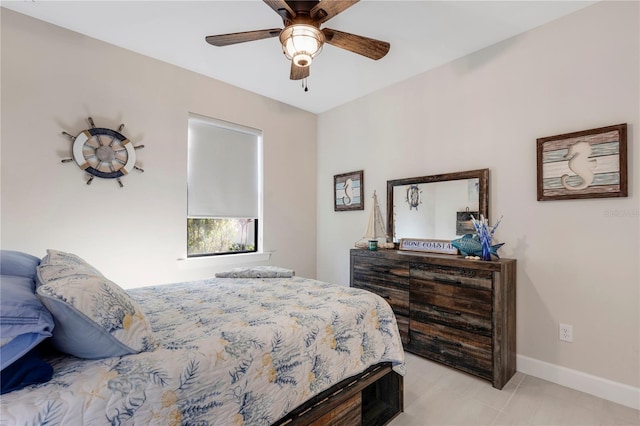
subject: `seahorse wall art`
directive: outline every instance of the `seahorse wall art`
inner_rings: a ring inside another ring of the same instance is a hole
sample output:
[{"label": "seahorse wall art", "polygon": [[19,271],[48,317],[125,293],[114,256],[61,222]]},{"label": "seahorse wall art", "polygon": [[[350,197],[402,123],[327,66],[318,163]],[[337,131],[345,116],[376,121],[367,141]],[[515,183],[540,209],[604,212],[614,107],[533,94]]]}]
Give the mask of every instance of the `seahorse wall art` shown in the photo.
[{"label": "seahorse wall art", "polygon": [[335,210],[362,210],[363,208],[362,194],[363,188],[363,176],[361,171],[356,172],[350,172],[334,176],[335,201],[334,206]]},{"label": "seahorse wall art", "polygon": [[628,193],[627,170],[627,123],[537,139],[538,178],[537,182],[538,200],[610,197],[626,197]]},{"label": "seahorse wall art", "polygon": [[568,152],[564,158],[569,158],[568,167],[578,176],[582,179],[582,183],[578,185],[570,185],[568,182],[569,174],[564,174],[561,178],[561,182],[564,187],[569,190],[580,190],[589,187],[593,181],[594,177],[594,171],[596,167],[596,159],[588,159],[592,152],[591,145],[587,142],[577,142],[569,147]]},{"label": "seahorse wall art", "polygon": [[348,178],[345,182],[344,187],[344,195],[342,199],[344,205],[349,205],[352,203],[353,195],[352,182],[353,184],[352,179]]}]

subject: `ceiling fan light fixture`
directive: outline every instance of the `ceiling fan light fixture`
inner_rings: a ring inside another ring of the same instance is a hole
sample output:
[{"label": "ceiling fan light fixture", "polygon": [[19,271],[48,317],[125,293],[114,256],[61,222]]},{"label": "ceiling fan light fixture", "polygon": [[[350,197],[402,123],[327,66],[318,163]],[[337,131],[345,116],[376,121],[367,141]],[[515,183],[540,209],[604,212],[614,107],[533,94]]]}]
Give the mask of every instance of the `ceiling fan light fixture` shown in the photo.
[{"label": "ceiling fan light fixture", "polygon": [[302,53],[297,53],[292,59],[295,64],[300,67],[305,67],[310,65],[312,61],[312,57],[306,53],[304,52],[300,52]]},{"label": "ceiling fan light fixture", "polygon": [[319,54],[325,41],[324,34],[317,28],[311,25],[303,24],[294,24],[283,29],[279,37],[282,44],[283,52],[287,58],[293,61],[297,66],[304,67],[309,66],[314,58]]}]

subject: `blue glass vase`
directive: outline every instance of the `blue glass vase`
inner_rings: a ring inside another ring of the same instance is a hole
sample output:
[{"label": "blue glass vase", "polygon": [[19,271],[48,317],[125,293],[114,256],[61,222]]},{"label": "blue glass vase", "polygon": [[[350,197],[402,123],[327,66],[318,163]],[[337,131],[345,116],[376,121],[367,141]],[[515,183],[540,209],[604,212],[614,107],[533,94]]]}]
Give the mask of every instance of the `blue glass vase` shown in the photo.
[{"label": "blue glass vase", "polygon": [[480,236],[481,250],[481,260],[487,261],[491,260],[491,238],[486,235],[482,235],[484,236]]}]

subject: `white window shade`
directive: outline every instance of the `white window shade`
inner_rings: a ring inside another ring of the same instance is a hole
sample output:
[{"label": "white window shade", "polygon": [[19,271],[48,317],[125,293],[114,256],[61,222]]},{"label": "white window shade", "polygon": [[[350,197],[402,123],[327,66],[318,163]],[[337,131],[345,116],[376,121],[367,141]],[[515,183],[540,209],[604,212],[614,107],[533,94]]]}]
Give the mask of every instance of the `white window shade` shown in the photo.
[{"label": "white window shade", "polygon": [[260,131],[211,119],[190,115],[189,120],[188,151],[188,216],[203,218],[209,217],[226,218],[259,218],[261,169],[260,164]]}]

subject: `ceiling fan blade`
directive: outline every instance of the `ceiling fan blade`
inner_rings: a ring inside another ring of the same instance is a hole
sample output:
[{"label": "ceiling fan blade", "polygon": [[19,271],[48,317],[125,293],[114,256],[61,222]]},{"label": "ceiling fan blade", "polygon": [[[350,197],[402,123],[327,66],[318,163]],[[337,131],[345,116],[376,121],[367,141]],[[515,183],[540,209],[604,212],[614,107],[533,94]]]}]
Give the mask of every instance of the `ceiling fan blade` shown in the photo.
[{"label": "ceiling fan blade", "polygon": [[240,43],[264,39],[278,36],[282,29],[274,28],[276,29],[271,29],[251,31],[207,36],[205,39],[207,43],[216,46],[225,46]]},{"label": "ceiling fan blade", "polygon": [[323,23],[345,10],[359,1],[360,0],[322,0],[310,10],[310,15],[315,22],[319,24]]},{"label": "ceiling fan blade", "polygon": [[285,0],[263,0],[266,4],[285,20],[289,20],[296,17],[296,12],[287,4]]},{"label": "ceiling fan blade", "polygon": [[310,68],[309,66],[303,67],[297,66],[292,60],[291,63],[290,80],[300,80],[308,77],[310,73]]},{"label": "ceiling fan blade", "polygon": [[390,43],[366,37],[343,32],[327,28],[322,29],[327,43],[332,45],[367,57],[376,60],[380,59],[386,55],[390,48]]}]

